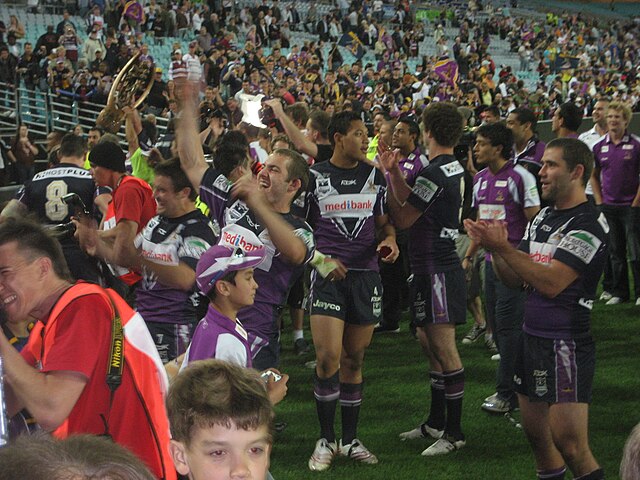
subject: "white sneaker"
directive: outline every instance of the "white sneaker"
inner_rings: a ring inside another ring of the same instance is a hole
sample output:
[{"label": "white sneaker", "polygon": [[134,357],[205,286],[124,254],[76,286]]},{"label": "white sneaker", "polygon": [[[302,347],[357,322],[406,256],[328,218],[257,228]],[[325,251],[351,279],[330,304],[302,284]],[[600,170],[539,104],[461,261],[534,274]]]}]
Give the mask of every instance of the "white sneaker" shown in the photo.
[{"label": "white sneaker", "polygon": [[499,397],[497,392],[486,398],[485,397],[484,402],[492,402]]},{"label": "white sneaker", "polygon": [[610,300],[613,296],[610,292],[606,291],[603,291],[599,298],[600,301],[606,301]]},{"label": "white sneaker", "polygon": [[439,439],[442,437],[444,430],[438,430],[431,427],[425,422],[420,425],[414,429],[406,432],[400,433],[399,438],[403,441],[421,438],[426,438]]},{"label": "white sneaker", "polygon": [[325,439],[321,437],[316,443],[314,451],[308,463],[309,469],[313,471],[324,471],[329,468],[333,459],[337,453],[337,446],[336,442],[329,442]]},{"label": "white sneaker", "polygon": [[636,306],[640,306],[640,298],[639,296],[636,300],[635,305]]},{"label": "white sneaker", "polygon": [[420,454],[423,456],[433,456],[444,455],[450,453],[459,449],[466,445],[466,441],[464,440],[451,441],[444,438],[440,438],[436,442],[426,449]]},{"label": "white sneaker", "polygon": [[493,361],[500,361],[501,357],[500,354],[495,354],[490,357],[490,359]]},{"label": "white sneaker", "polygon": [[360,462],[367,464],[377,464],[378,460],[376,456],[369,451],[358,439],[354,439],[351,443],[346,445],[342,445],[342,441],[340,441],[339,448],[339,454]]},{"label": "white sneaker", "polygon": [[623,301],[621,297],[613,296],[607,301],[605,305],[617,305],[623,303]]}]

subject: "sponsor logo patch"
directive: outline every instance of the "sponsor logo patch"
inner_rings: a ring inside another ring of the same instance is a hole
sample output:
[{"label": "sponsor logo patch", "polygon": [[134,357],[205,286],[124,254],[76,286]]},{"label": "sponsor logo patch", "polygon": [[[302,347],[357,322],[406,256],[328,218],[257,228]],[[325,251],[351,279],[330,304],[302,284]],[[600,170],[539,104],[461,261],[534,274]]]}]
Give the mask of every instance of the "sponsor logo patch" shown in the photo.
[{"label": "sponsor logo patch", "polygon": [[533,375],[535,382],[535,394],[540,397],[544,396],[548,392],[547,381],[548,372],[545,369],[544,371],[540,370],[534,370]]},{"label": "sponsor logo patch", "polygon": [[319,308],[325,310],[330,310],[338,312],[341,311],[341,306],[327,302],[319,300],[316,300],[313,304],[314,309],[315,308]]},{"label": "sponsor logo patch", "polygon": [[372,215],[375,202],[375,195],[371,194],[353,194],[349,195],[333,195],[326,198],[320,199],[319,204],[321,215],[331,218],[336,217],[365,218]]},{"label": "sponsor logo patch", "polygon": [[495,187],[499,188],[506,187],[507,187],[507,181],[505,180],[497,180],[495,183]]},{"label": "sponsor logo patch", "polygon": [[428,179],[421,177],[419,177],[416,181],[412,191],[417,196],[425,202],[428,203],[433,199],[439,188],[436,184]]},{"label": "sponsor logo patch", "polygon": [[464,170],[462,166],[458,161],[455,161],[445,165],[442,165],[440,168],[445,175],[445,176],[450,177],[456,175],[461,174],[465,171]]},{"label": "sponsor logo patch", "polygon": [[558,248],[569,252],[582,261],[587,264],[591,262],[602,243],[600,239],[599,239],[589,232],[582,230],[577,231],[571,231],[565,236],[558,246]]}]

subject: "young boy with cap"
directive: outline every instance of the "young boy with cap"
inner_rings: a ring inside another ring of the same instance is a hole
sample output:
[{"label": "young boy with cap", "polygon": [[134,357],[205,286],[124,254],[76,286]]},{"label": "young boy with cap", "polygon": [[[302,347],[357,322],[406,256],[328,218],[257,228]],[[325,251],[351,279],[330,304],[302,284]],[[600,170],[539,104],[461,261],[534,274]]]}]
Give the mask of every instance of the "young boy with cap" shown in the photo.
[{"label": "young boy with cap", "polygon": [[[236,317],[239,309],[253,304],[258,285],[253,278],[254,268],[265,259],[265,248],[257,249],[245,254],[241,248],[232,249],[226,246],[215,245],[203,254],[196,267],[196,282],[200,290],[210,301],[206,315],[199,323],[193,335],[192,341],[184,357],[183,368],[190,363],[211,358],[222,360],[247,368],[252,368],[251,345],[252,339]],[[284,375],[279,381],[272,381],[277,377],[267,373],[267,388],[271,399],[275,404],[285,396],[288,376]]]}]

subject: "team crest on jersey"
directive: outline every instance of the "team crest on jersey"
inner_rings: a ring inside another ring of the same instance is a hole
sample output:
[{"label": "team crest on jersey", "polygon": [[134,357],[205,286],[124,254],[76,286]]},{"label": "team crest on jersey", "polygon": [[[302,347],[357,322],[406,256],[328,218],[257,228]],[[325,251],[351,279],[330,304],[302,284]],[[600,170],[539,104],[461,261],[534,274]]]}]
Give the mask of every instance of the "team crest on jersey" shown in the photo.
[{"label": "team crest on jersey", "polygon": [[316,181],[316,191],[319,198],[326,197],[331,193],[333,189],[331,185],[330,178],[326,177],[318,177]]},{"label": "team crest on jersey", "polygon": [[460,163],[456,159],[456,161],[440,166],[440,168],[445,175],[445,176],[449,177],[460,174],[464,172],[463,168]]},{"label": "team crest on jersey", "polygon": [[534,370],[533,375],[535,382],[535,394],[540,397],[542,397],[548,393],[547,379],[548,375],[547,370]]},{"label": "team crest on jersey", "polygon": [[236,223],[247,214],[249,210],[247,206],[242,201],[238,200],[225,212],[227,219],[226,223],[228,224],[232,223]]}]

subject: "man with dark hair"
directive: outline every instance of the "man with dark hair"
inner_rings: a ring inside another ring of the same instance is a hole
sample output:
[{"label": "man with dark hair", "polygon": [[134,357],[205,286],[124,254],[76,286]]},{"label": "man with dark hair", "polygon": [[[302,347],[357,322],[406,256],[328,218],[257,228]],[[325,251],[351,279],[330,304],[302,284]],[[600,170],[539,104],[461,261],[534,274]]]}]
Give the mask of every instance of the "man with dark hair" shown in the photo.
[{"label": "man with dark hair", "polygon": [[126,173],[125,164],[125,154],[117,144],[108,141],[101,142],[90,151],[89,156],[92,177],[98,186],[104,186],[112,188],[112,199],[108,206],[103,222],[103,229],[99,232],[89,228],[83,223],[78,224],[78,237],[83,248],[90,255],[99,257],[109,263],[115,275],[127,286],[132,289],[141,278],[138,272],[123,267],[129,263],[129,252],[136,236],[156,213],[156,205],[151,188],[147,183]]},{"label": "man with dark hair", "polygon": [[[379,461],[357,438],[357,427],[363,389],[362,371],[365,351],[371,340],[375,323],[382,321],[382,286],[379,274],[378,257],[387,262],[394,262],[398,255],[394,229],[389,221],[385,206],[386,187],[381,172],[366,162],[368,140],[366,127],[357,113],[349,110],[333,115],[328,131],[334,150],[329,161],[314,165],[309,190],[309,218],[319,250],[327,256],[323,263],[333,263],[334,269],[324,278],[319,269],[311,273],[311,329],[316,349],[317,364],[314,377],[314,393],[320,426],[320,438],[308,463],[311,471],[323,471],[329,468],[333,459],[338,453],[367,464],[374,464]],[[334,427],[335,411],[339,400],[341,405],[342,439],[338,442]]]},{"label": "man with dark hair", "polygon": [[79,282],[73,285],[59,244],[39,226],[28,221],[11,219],[0,226],[0,270],[4,272],[0,279],[4,309],[8,317],[16,320],[28,318],[38,319],[27,344],[19,354],[8,341],[4,334],[0,334],[0,355],[3,359],[7,407],[10,416],[26,407],[41,427],[60,439],[78,433],[108,436],[134,453],[147,464],[157,478],[172,480],[176,478],[167,449],[169,443],[168,426],[163,400],[167,387],[166,374],[158,366],[160,361],[142,319],[114,292],[89,283]]},{"label": "man with dark hair", "polygon": [[454,156],[453,151],[463,133],[463,117],[454,104],[446,102],[430,104],[424,111],[422,118],[424,128],[423,139],[429,151],[430,163],[418,173],[412,189],[405,180],[400,167],[400,152],[389,152],[381,156],[380,161],[388,177],[392,192],[388,197],[391,214],[397,228],[410,228],[409,235],[410,264],[413,277],[411,292],[412,317],[421,345],[429,359],[431,386],[431,407],[428,419],[416,428],[400,435],[402,440],[431,437],[438,440],[422,452],[425,457],[446,454],[463,447],[466,442],[461,426],[462,406],[464,391],[464,369],[455,343],[455,325],[465,323],[466,305],[465,279],[456,250],[455,240],[458,234],[460,208],[462,204],[461,185],[464,170]]},{"label": "man with dark hair", "polygon": [[506,126],[513,131],[514,143],[512,158],[514,163],[520,164],[537,177],[541,166],[541,159],[544,152],[545,144],[537,138],[535,134],[537,122],[536,116],[532,110],[524,107],[518,107],[509,113],[506,120]]},{"label": "man with dark hair", "polygon": [[[521,241],[527,223],[540,210],[540,204],[535,177],[520,165],[515,165],[510,160],[513,137],[511,131],[501,123],[481,125],[476,132],[477,137],[474,152],[479,164],[485,166],[474,178],[472,206],[476,212],[475,217],[479,220],[498,220],[506,223],[509,234],[509,242],[515,246]],[[485,254],[485,301],[487,316],[498,350],[500,357],[497,373],[496,393],[487,398],[481,406],[485,410],[494,413],[507,413],[518,405],[514,390],[513,379],[514,360],[518,348],[522,326],[525,296],[523,290],[510,288],[502,283],[495,273],[490,254]],[[463,269],[467,270],[472,267],[470,260],[474,257],[479,246],[476,242],[472,241],[463,260]]]},{"label": "man with dark hair", "polygon": [[291,214],[291,204],[306,188],[309,177],[308,166],[300,154],[290,150],[276,150],[267,159],[262,170],[255,176],[243,165],[238,165],[231,170],[237,172],[235,182],[231,183],[230,178],[222,174],[214,162],[214,167],[209,167],[205,161],[198,137],[195,109],[191,103],[186,103],[179,126],[178,144],[181,165],[194,188],[199,189],[200,199],[211,209],[211,218],[216,220],[222,228],[219,244],[234,247],[239,246],[246,252],[259,248],[267,248],[267,258],[255,271],[256,282],[262,287],[257,292],[254,305],[239,312],[238,318],[250,334],[254,366],[261,370],[279,365],[279,340],[278,317],[291,285],[302,273],[305,265],[314,254],[314,244],[311,229],[305,222]]},{"label": "man with dark hair", "polygon": [[552,118],[552,130],[558,138],[578,138],[578,134],[577,132],[582,122],[583,114],[580,108],[570,101],[562,104],[556,109]]},{"label": "man with dark hair", "polygon": [[155,178],[153,195],[157,205],[157,215],[152,218],[135,238],[131,248],[137,248],[139,252],[134,252],[126,266],[142,272],[142,279],[136,292],[136,308],[143,317],[159,352],[162,362],[166,363],[184,353],[188,347],[194,325],[204,314],[206,303],[195,287],[195,268],[200,257],[217,239],[211,223],[195,205],[196,193],[176,159],[159,164],[154,168]]},{"label": "man with dark hair", "polygon": [[[50,226],[69,223],[73,217],[83,213],[75,210],[74,206],[65,202],[63,196],[72,193],[77,194],[89,212],[93,212],[94,198],[96,187],[90,173],[83,168],[86,148],[84,139],[69,132],[63,137],[58,152],[59,163],[54,167],[36,174],[30,182],[23,186],[0,214],[0,219],[24,217],[28,213],[34,213],[41,224]],[[60,236],[59,240],[62,246],[65,257],[74,279],[81,279],[97,283],[100,277],[95,262],[82,251],[76,241],[69,234]]]},{"label": "man with dark hair", "polygon": [[330,119],[330,116],[325,112],[321,110],[314,110],[309,115],[304,133],[287,114],[284,110],[280,99],[273,99],[264,103],[272,108],[276,117],[280,122],[285,132],[293,143],[297,151],[310,156],[317,162],[322,162],[327,160],[331,157],[333,150],[327,131]]},{"label": "man with dark hair", "polygon": [[527,227],[521,243],[517,248],[510,243],[507,224],[493,220],[464,221],[470,236],[492,253],[494,269],[503,283],[513,288],[526,288],[528,295],[525,305],[523,332],[515,365],[514,381],[522,417],[522,425],[533,450],[539,479],[562,480],[568,467],[576,479],[603,480],[604,474],[590,450],[588,438],[588,413],[595,366],[595,348],[590,329],[590,314],[606,255],[606,238],[608,227],[605,219],[587,200],[584,189],[593,168],[593,156],[588,146],[576,139],[565,138],[554,140],[547,145],[540,174],[543,198],[553,205],[543,208]]},{"label": "man with dark hair", "polygon": [[[397,242],[400,254],[397,261],[391,264],[383,262],[380,267],[380,272],[384,289],[383,300],[383,319],[375,328],[375,333],[389,332],[394,333],[399,332],[399,323],[402,312],[403,295],[406,290],[406,281],[409,275],[406,257],[407,241],[407,231],[397,231]],[[399,150],[401,154],[400,165],[403,175],[408,185],[413,185],[418,173],[429,164],[428,159],[421,151],[418,145],[420,134],[419,126],[415,118],[411,116],[401,116],[395,126],[392,136],[391,147]],[[384,122],[381,129],[385,128]]]}]

